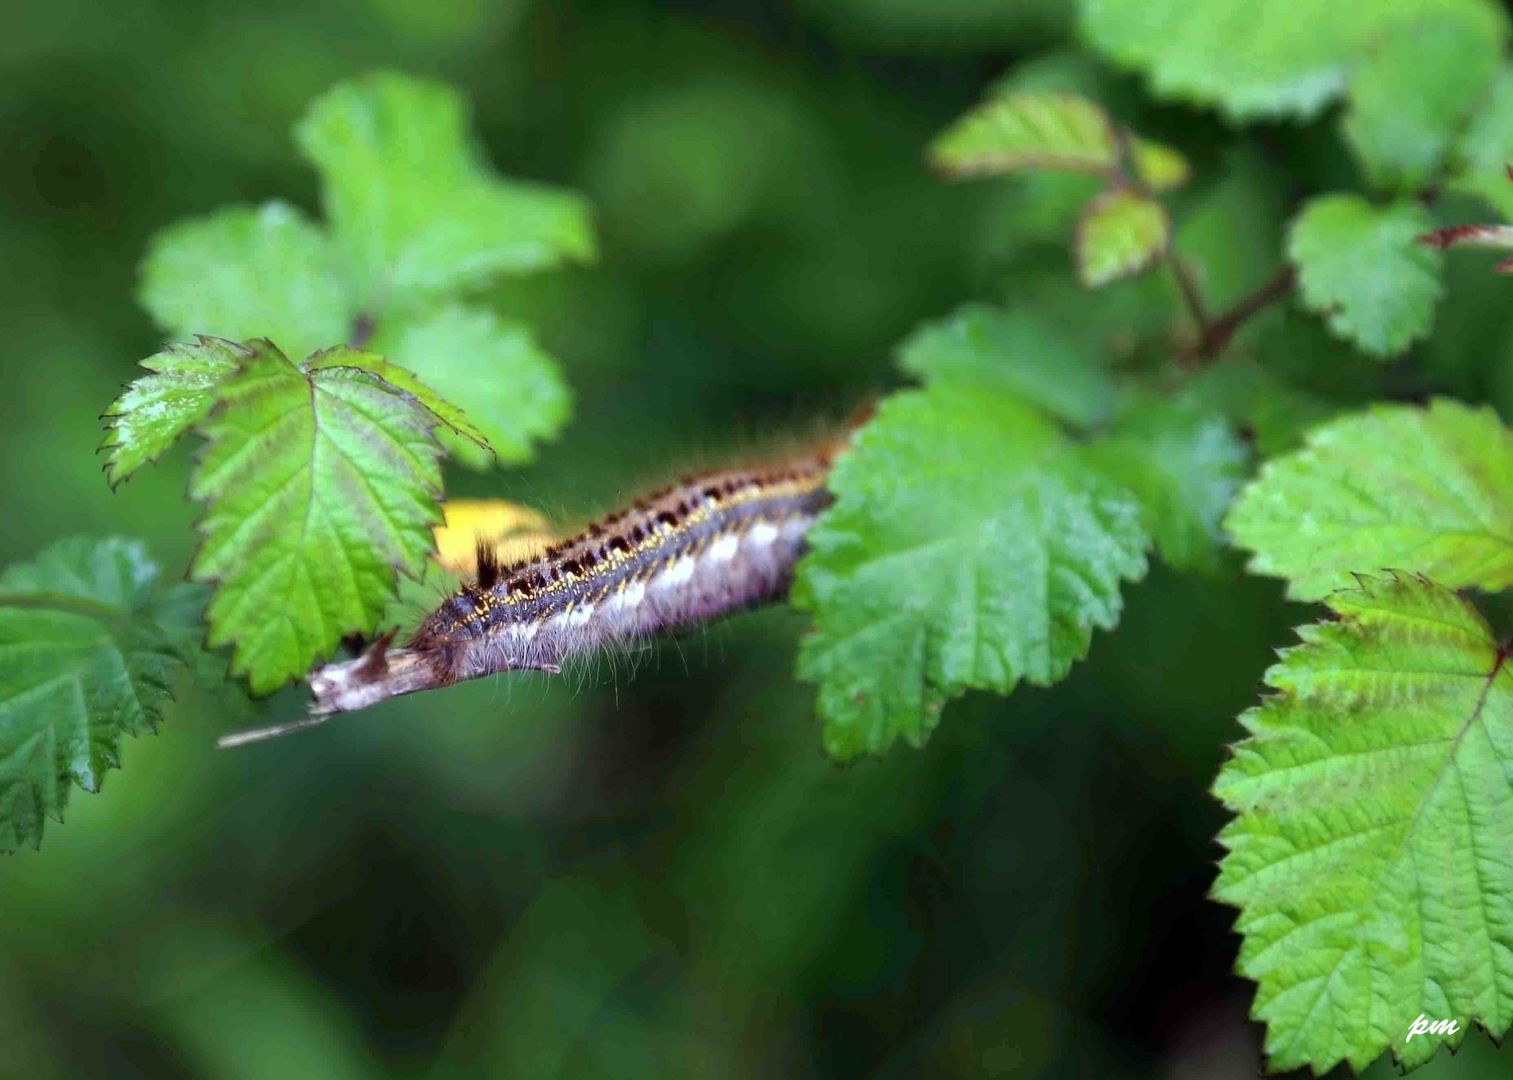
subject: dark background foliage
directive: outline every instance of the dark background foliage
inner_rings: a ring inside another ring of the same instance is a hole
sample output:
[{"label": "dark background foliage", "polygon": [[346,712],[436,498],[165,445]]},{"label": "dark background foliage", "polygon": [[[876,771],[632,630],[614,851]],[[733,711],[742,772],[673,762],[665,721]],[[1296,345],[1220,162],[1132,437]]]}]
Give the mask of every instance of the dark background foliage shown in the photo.
[{"label": "dark background foliage", "polygon": [[[131,743],[100,797],[78,796],[43,848],[0,861],[0,1075],[384,1076],[1254,1076],[1260,1067],[1258,1032],[1245,1019],[1252,988],[1231,975],[1230,913],[1206,901],[1222,811],[1205,792],[1271,654],[1305,614],[1230,562],[1216,579],[1180,579],[1160,569],[1128,593],[1124,622],[1061,687],[955,704],[927,748],[839,769],[821,756],[811,691],[790,676],[800,616],[769,610],[560,681],[519,676],[405,701],[252,751],[216,753],[213,736],[249,718],[233,696],[185,698],[157,737]],[[286,134],[308,99],[341,77],[379,65],[435,75],[468,91],[490,154],[504,172],[575,185],[597,204],[603,263],[500,286],[490,300],[538,325],[577,393],[575,421],[528,469],[451,476],[453,493],[503,495],[569,518],[601,508],[671,470],[801,436],[893,381],[888,352],[914,325],[967,299],[1036,296],[1097,311],[1117,296],[1073,293],[1064,243],[1041,239],[1013,183],[946,184],[923,167],[923,144],[1009,66],[1069,40],[1071,18],[1056,0],[806,0],[709,3],[362,0],[245,5],[21,0],[0,36],[0,223],[6,327],[0,405],[0,563],[72,532],[140,534],[175,571],[194,548],[183,453],[111,495],[99,474],[97,413],[159,340],[132,298],[137,260],[156,227],[229,203],[288,197],[314,211],[315,183]],[[1242,233],[1235,291],[1263,278],[1279,252],[1279,206],[1345,162],[1329,129],[1263,129],[1237,152],[1211,117],[1169,109],[1147,113],[1147,127],[1209,167],[1238,153],[1249,182],[1211,214],[1222,247]],[[1369,368],[1341,392],[1448,390],[1498,400],[1506,332],[1455,297],[1499,286],[1469,257],[1439,318],[1452,340],[1390,376]],[[1508,1065],[1478,1043],[1419,1075],[1489,1076]],[[262,710],[275,718],[300,708],[289,692]],[[1453,348],[1457,334],[1488,362],[1467,364]]]}]

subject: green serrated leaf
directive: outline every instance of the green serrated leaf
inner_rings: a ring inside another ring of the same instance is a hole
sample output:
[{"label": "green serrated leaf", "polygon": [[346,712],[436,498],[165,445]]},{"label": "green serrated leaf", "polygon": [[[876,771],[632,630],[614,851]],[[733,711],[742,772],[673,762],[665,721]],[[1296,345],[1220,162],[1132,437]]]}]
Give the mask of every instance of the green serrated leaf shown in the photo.
[{"label": "green serrated leaf", "polygon": [[214,405],[221,385],[253,352],[232,341],[202,336],[193,344],[170,344],[161,352],[140,362],[151,374],[136,379],[103,415],[109,425],[101,449],[108,451],[105,468],[108,480],[114,487],[143,465],[157,459],[186,431],[205,417]]},{"label": "green serrated leaf", "polygon": [[1255,480],[1242,491],[1225,523],[1237,545],[1254,553],[1248,568],[1254,573],[1287,578],[1289,596],[1313,600],[1351,582],[1352,574],[1391,569],[1425,574],[1446,586],[1498,590],[1513,585],[1513,434],[1489,411],[1440,398],[1427,407],[1384,405],[1338,419],[1312,431],[1303,449],[1266,463]]},{"label": "green serrated leaf", "polygon": [[1508,167],[1513,161],[1513,66],[1504,65],[1495,78],[1487,99],[1480,105],[1452,155],[1452,188],[1481,197],[1505,218],[1513,218],[1513,184],[1508,175]]},{"label": "green serrated leaf", "polygon": [[212,647],[234,642],[233,672],[247,675],[254,693],[265,693],[303,672],[348,633],[372,631],[393,590],[396,570],[415,574],[433,543],[429,527],[440,520],[440,449],[431,435],[435,419],[412,393],[393,386],[374,372],[353,366],[296,367],[267,342],[257,342],[253,354],[221,388],[221,405],[202,428],[208,442],[191,482],[191,496],[208,504],[199,526],[204,540],[190,571],[196,580],[219,583],[208,612]]},{"label": "green serrated leaf", "polygon": [[155,234],[143,265],[139,300],[166,333],[183,338],[204,334],[239,341],[259,337],[270,338],[291,355],[300,356],[347,340],[353,307],[342,286],[335,253],[323,231],[286,203],[272,202],[259,208],[235,207],[223,209],[205,217],[184,220]]},{"label": "green serrated leaf", "polygon": [[1442,253],[1417,242],[1417,237],[1430,229],[1431,222],[1424,208],[1409,201],[1378,208],[1355,194],[1334,194],[1311,199],[1292,224],[1288,240],[1288,256],[1297,268],[1299,288],[1304,305],[1325,317],[1332,332],[1379,358],[1394,356],[1430,332],[1435,305],[1442,292]]},{"label": "green serrated leaf", "polygon": [[1130,152],[1135,175],[1144,186],[1151,191],[1159,193],[1180,187],[1187,182],[1191,174],[1187,159],[1177,151],[1163,144],[1141,138],[1132,138],[1130,145]]},{"label": "green serrated leaf", "polygon": [[1118,163],[1118,147],[1110,120],[1100,105],[1079,95],[1066,92],[1015,92],[1004,93],[974,108],[939,135],[930,146],[930,159],[937,168],[954,175],[993,175],[1028,169],[1045,169],[1100,173],[1111,171]]},{"label": "green serrated leaf", "polygon": [[1142,520],[1163,559],[1175,569],[1210,572],[1217,568],[1222,539],[1220,522],[1235,496],[1250,456],[1225,417],[1188,398],[1147,400],[1125,411],[1109,434],[1088,446],[1089,457],[1104,473],[1135,495],[1142,506]]},{"label": "green serrated leaf", "polygon": [[[1238,969],[1258,984],[1253,1015],[1267,1024],[1266,1047],[1271,1070],[1311,1066],[1319,1076],[1343,1059],[1358,1071],[1390,1048],[1402,1065],[1420,1065],[1445,1042],[1454,1048],[1474,1022],[1500,1034],[1513,1022],[1513,818],[1513,676],[1481,615],[1451,590],[1418,577],[1369,578],[1328,598],[1338,621],[1301,628],[1302,644],[1286,651],[1265,678],[1275,693],[1241,718],[1250,736],[1239,744],[1215,783],[1215,793],[1237,817],[1219,834],[1226,851],[1214,889],[1215,898],[1241,909],[1235,926],[1243,937]],[[1456,1036],[1406,1036],[1417,1017],[1457,1020]]]},{"label": "green serrated leaf", "polygon": [[98,792],[105,771],[119,765],[121,737],[156,729],[173,675],[191,656],[186,646],[200,610],[200,590],[184,586],[164,588],[157,584],[157,568],[138,541],[73,538],[54,543],[31,562],[15,564],[0,573],[0,851],[40,842],[46,817],[61,820],[72,782]]},{"label": "green serrated leaf", "polygon": [[1453,142],[1484,96],[1499,65],[1502,47],[1502,22],[1489,11],[1467,9],[1480,17],[1432,18],[1397,22],[1373,47],[1349,84],[1350,107],[1341,122],[1347,138],[1376,185],[1405,192],[1414,190],[1436,176]]},{"label": "green serrated leaf", "polygon": [[344,368],[363,370],[378,376],[391,387],[408,395],[418,404],[429,412],[456,436],[486,454],[493,453],[488,438],[469,418],[467,414],[447,397],[439,393],[408,368],[390,362],[384,357],[372,352],[339,346],[318,353],[308,358],[301,366],[306,373]]},{"label": "green serrated leaf", "polygon": [[324,204],[337,242],[347,256],[360,309],[369,311],[387,306],[388,301],[478,286],[496,275],[591,259],[595,249],[588,205],[573,193],[544,185],[497,179],[487,166],[469,130],[470,119],[464,98],[446,85],[392,73],[379,73],[344,82],[317,99],[295,129],[297,145],[322,175]]},{"label": "green serrated leaf", "polygon": [[1283,116],[1312,117],[1344,90],[1351,69],[1377,35],[1394,22],[1416,17],[1461,16],[1502,19],[1487,0],[1209,0],[1200,11],[1186,0],[1081,0],[1081,30],[1088,41],[1118,63],[1147,75],[1157,95],[1216,106],[1234,121]]},{"label": "green serrated leaf", "polygon": [[883,751],[898,738],[919,746],[933,729],[942,705],[971,687],[1008,692],[1022,679],[1041,685],[1057,681],[1087,651],[1094,627],[1111,628],[1121,611],[1120,583],[1144,574],[1147,539],[1134,498],[1102,475],[1051,421],[1010,393],[982,382],[939,380],[923,391],[905,391],[887,400],[836,467],[830,485],[837,502],[809,532],[810,552],[800,564],[794,600],[814,613],[814,630],[801,647],[800,677],[817,682],[827,751],[841,759]]},{"label": "green serrated leaf", "polygon": [[[467,402],[467,413],[487,438],[499,460],[510,464],[530,459],[534,442],[554,436],[568,419],[572,398],[554,359],[537,344],[529,329],[517,323],[503,321],[489,311],[456,304],[430,312],[396,319],[383,329],[372,345],[415,373],[452,400]],[[482,469],[493,465],[493,456],[479,451],[472,443],[442,431],[441,442],[465,464]]]},{"label": "green serrated leaf", "polygon": [[[930,160],[940,170],[954,176],[998,175],[1025,170],[1054,170],[1112,175],[1119,165],[1121,153],[1115,125],[1100,105],[1076,93],[1056,90],[1029,91],[1011,90],[997,94],[967,113],[937,137],[930,146]],[[1184,183],[1188,174],[1186,162],[1177,151],[1157,143],[1130,137],[1132,158],[1140,180],[1159,191]]]},{"label": "green serrated leaf", "polygon": [[1108,367],[1042,317],[1024,308],[1006,309],[970,303],[946,318],[920,326],[900,346],[898,358],[901,369],[925,381],[937,379],[975,382],[1001,387],[1075,425],[1089,428],[1109,416],[1116,392]]},{"label": "green serrated leaf", "polygon": [[1165,255],[1171,240],[1171,220],[1164,207],[1151,197],[1129,188],[1114,188],[1095,197],[1084,210],[1076,230],[1075,251],[1080,278],[1087,287],[1098,287],[1147,269]]}]

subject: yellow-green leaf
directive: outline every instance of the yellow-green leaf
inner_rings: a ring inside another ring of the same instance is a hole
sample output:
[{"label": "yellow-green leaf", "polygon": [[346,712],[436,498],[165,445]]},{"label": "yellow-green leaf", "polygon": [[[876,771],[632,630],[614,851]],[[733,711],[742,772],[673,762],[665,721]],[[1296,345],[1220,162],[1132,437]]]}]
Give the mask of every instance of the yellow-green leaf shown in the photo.
[{"label": "yellow-green leaf", "polygon": [[1149,196],[1130,188],[1114,188],[1096,197],[1086,207],[1078,224],[1075,246],[1079,277],[1088,287],[1098,287],[1142,271],[1161,259],[1167,250],[1171,239],[1171,220],[1164,206]]}]

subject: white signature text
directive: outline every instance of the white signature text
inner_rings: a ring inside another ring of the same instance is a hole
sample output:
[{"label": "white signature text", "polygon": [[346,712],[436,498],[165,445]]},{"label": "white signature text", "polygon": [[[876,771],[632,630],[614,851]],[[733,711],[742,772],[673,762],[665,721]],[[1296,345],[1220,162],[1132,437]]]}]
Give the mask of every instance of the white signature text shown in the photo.
[{"label": "white signature text", "polygon": [[1412,1023],[1405,1039],[1405,1043],[1409,1041],[1416,1035],[1428,1034],[1433,1035],[1453,1035],[1459,1032],[1459,1025],[1455,1019],[1429,1020],[1423,1013]]}]

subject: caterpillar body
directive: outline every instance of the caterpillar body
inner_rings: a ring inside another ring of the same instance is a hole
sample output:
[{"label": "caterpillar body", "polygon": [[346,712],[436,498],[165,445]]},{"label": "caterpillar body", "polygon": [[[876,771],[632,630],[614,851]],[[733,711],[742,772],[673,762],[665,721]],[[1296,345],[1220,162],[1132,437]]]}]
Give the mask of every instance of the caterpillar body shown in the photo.
[{"label": "caterpillar body", "polygon": [[319,667],[308,678],[312,696],[309,716],[293,723],[228,736],[220,742],[225,747],[277,735],[399,695],[511,670],[557,671],[566,660],[611,646],[704,622],[778,598],[787,591],[809,527],[831,500],[826,485],[833,459],[844,444],[831,441],[799,457],[757,467],[707,471],[683,477],[678,484],[651,493],[532,558],[502,567],[485,545],[479,544],[476,576],[427,615],[404,648],[390,648],[390,637],[382,638],[358,659]]}]

